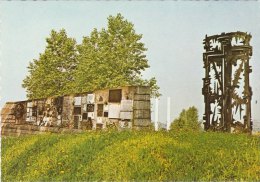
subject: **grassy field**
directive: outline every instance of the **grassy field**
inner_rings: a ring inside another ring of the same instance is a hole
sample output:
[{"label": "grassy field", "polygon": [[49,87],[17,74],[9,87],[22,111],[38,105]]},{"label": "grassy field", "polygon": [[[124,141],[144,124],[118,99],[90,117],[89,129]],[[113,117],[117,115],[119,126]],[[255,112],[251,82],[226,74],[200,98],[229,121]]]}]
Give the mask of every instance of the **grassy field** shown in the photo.
[{"label": "grassy field", "polygon": [[88,181],[101,180],[112,181],[133,180],[137,181],[144,180],[180,180],[185,181],[198,180],[202,181],[217,180],[235,180],[260,181],[260,138],[246,135],[227,134],[219,133],[186,133],[164,132],[93,132],[95,133],[71,134],[50,134],[34,136],[26,136],[15,138],[2,138],[2,181]]}]

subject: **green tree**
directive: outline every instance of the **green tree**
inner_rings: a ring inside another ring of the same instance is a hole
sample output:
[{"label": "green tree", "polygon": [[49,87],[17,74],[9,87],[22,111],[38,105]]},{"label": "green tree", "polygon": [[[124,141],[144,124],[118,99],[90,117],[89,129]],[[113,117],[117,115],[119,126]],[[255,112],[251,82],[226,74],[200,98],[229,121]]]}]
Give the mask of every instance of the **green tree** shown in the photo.
[{"label": "green tree", "polygon": [[61,31],[57,32],[53,30],[51,32],[50,37],[46,39],[47,46],[44,53],[40,54],[38,61],[36,59],[29,63],[28,70],[29,68],[29,74],[23,81],[22,86],[26,89],[27,93],[27,97],[31,99],[37,98],[41,98],[51,96],[64,95],[70,91],[68,85],[73,79],[72,75],[78,63],[77,58],[78,55],[76,47],[76,43],[75,39],[68,37],[65,30],[63,28]]},{"label": "green tree", "polygon": [[96,29],[93,30],[90,36],[84,37],[82,43],[78,46],[79,54],[79,64],[74,76],[75,77],[75,81],[71,83],[71,88],[74,88],[74,92],[82,92],[105,88],[115,87],[129,85],[143,85],[150,86],[152,91],[152,96],[159,96],[158,88],[155,77],[148,80],[142,78],[142,71],[149,67],[145,52],[147,50],[141,41],[142,35],[135,32],[133,24],[124,19],[124,18],[121,14],[117,14],[117,16],[108,16],[108,27],[99,31]]},{"label": "green tree", "polygon": [[64,29],[59,32],[52,30],[49,38],[47,38],[47,46],[44,53],[40,55],[39,60],[34,60],[28,65],[29,74],[24,80],[22,86],[26,89],[28,98],[38,98],[62,95],[69,93],[77,93],[91,91],[99,89],[130,85],[133,86],[150,86],[152,92],[152,96],[160,96],[159,89],[155,78],[147,79],[142,79],[142,71],[149,67],[145,52],[147,50],[141,41],[142,35],[135,32],[133,24],[125,19],[120,13],[115,16],[109,16],[107,29],[98,30],[94,29],[89,36],[84,37],[81,44],[77,45],[75,40],[68,37]]},{"label": "green tree", "polygon": [[183,109],[178,118],[173,121],[170,128],[173,130],[186,130],[199,131],[201,129],[199,120],[198,119],[198,111],[196,107],[192,106],[193,107],[189,107],[187,110]]}]

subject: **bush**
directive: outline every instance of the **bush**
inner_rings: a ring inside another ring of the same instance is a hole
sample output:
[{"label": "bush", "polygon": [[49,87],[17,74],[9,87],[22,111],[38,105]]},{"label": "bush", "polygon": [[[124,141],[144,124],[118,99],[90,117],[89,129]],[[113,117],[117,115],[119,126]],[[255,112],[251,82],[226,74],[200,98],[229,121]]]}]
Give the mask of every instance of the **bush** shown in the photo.
[{"label": "bush", "polygon": [[187,110],[183,109],[178,118],[173,121],[170,128],[173,130],[186,130],[195,131],[199,131],[201,130],[200,123],[198,119],[198,111],[196,107],[192,106],[193,107],[189,107]]}]

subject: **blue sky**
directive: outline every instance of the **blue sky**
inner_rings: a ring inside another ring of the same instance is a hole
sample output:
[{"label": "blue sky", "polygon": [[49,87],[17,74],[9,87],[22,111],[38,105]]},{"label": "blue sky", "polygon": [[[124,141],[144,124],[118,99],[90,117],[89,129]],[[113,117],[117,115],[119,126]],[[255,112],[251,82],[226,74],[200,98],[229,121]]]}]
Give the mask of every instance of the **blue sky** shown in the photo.
[{"label": "blue sky", "polygon": [[160,113],[159,120],[163,122],[166,120],[166,97],[169,96],[172,100],[171,117],[172,119],[178,116],[182,109],[194,105],[199,109],[200,119],[202,116],[204,107],[203,98],[201,93],[202,81],[204,74],[202,57],[203,49],[202,43],[206,34],[211,35],[234,31],[244,31],[252,34],[253,55],[251,61],[253,72],[251,75],[251,85],[253,89],[252,110],[252,118],[260,121],[260,3],[256,1],[247,2],[243,1],[239,2],[235,1],[228,2],[224,1],[220,2],[197,1],[193,2],[189,1],[143,1],[139,2],[135,1],[117,2],[113,1],[91,2],[84,1],[68,2],[64,1],[60,2],[55,1],[41,2],[24,2],[6,1],[0,3],[0,13],[1,25],[0,32],[1,68],[0,94],[1,96],[0,107],[7,101],[11,101],[26,100],[26,95],[25,91],[21,86],[22,80],[26,77],[28,63],[34,59],[38,59],[39,53],[43,52],[46,45],[45,38],[49,36],[51,29],[60,30],[58,29],[65,28],[69,36],[76,38],[77,42],[81,43],[83,36],[87,36],[95,28],[101,29],[106,26],[108,16],[120,13],[128,20],[135,24],[135,28],[137,33],[143,34],[143,41],[148,49],[146,54],[151,67],[142,75],[147,78],[154,76],[157,78],[163,96],[160,101]]}]

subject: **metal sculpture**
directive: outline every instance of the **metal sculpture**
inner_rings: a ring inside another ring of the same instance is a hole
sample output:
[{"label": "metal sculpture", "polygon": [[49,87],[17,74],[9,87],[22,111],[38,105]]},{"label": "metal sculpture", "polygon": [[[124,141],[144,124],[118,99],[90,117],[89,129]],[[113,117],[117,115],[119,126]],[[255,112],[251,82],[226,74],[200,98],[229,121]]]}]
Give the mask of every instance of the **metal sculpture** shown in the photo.
[{"label": "metal sculpture", "polygon": [[234,132],[232,131],[248,132],[252,132],[251,109],[252,90],[249,84],[249,75],[252,71],[251,67],[249,64],[249,60],[252,55],[252,48],[249,43],[252,35],[242,32],[231,32],[229,33],[223,33],[220,35],[206,36],[203,43],[205,51],[203,54],[203,58],[205,71],[205,78],[203,78],[203,83],[202,94],[204,95],[205,109],[205,113],[203,119],[205,120],[204,125],[205,130],[221,131]]}]

